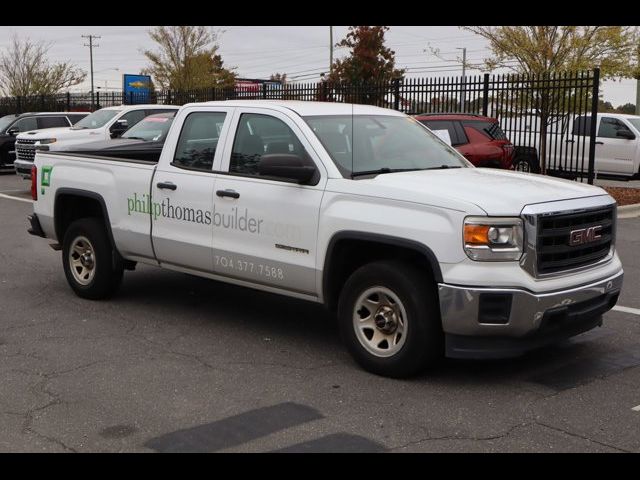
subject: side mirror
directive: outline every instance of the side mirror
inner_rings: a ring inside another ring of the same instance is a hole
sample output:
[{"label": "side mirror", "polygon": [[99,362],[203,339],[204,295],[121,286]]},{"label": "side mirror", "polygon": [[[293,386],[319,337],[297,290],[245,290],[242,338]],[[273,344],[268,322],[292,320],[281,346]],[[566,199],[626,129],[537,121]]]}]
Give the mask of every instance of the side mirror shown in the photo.
[{"label": "side mirror", "polygon": [[284,154],[278,153],[276,154],[268,154],[262,155],[258,165],[258,171],[261,176],[266,176],[277,177],[285,179],[295,180],[301,184],[309,182],[313,177],[316,172],[316,168],[304,163],[301,157],[295,154]]},{"label": "side mirror", "polygon": [[617,130],[616,135],[617,137],[626,138],[624,139],[634,140],[636,137],[634,133],[628,130]]},{"label": "side mirror", "polygon": [[118,120],[112,125],[110,129],[112,139],[123,134],[128,128],[128,121],[125,119],[121,119],[119,120]]},{"label": "side mirror", "polygon": [[15,127],[13,127],[6,131],[7,135],[15,136],[19,133],[20,133],[19,129]]}]

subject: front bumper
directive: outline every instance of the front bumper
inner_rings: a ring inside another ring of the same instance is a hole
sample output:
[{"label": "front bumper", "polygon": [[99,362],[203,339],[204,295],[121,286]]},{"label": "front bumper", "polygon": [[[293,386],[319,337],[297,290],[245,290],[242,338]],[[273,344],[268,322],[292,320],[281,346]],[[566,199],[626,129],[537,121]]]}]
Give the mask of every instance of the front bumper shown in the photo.
[{"label": "front bumper", "polygon": [[589,330],[602,323],[601,315],[612,308],[617,301],[623,283],[623,270],[616,274],[592,283],[564,290],[545,293],[534,293],[520,288],[480,288],[439,284],[440,308],[443,328],[446,338],[446,356],[458,358],[499,358],[516,356],[530,350]]}]

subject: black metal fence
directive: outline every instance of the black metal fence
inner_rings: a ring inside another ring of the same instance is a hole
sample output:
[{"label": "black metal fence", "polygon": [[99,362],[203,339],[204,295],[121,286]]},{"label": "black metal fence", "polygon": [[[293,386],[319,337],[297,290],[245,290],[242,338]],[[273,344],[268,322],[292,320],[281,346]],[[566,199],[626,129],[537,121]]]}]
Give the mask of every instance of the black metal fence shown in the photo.
[{"label": "black metal fence", "polygon": [[67,93],[47,96],[0,98],[0,115],[33,111],[90,111],[108,106],[146,103],[179,105],[194,102],[241,99],[265,99],[344,102],[374,105],[398,110],[408,114],[464,113],[488,116],[497,118],[506,134],[516,147],[516,160],[519,165],[528,166],[534,171],[584,180],[592,183],[596,173],[595,154],[596,119],[599,83],[599,69],[580,72],[562,72],[544,75],[509,74],[460,77],[390,79],[355,84],[321,82],[286,84],[244,84],[231,88],[215,88],[181,91],[164,90],[141,94],[117,92]]}]

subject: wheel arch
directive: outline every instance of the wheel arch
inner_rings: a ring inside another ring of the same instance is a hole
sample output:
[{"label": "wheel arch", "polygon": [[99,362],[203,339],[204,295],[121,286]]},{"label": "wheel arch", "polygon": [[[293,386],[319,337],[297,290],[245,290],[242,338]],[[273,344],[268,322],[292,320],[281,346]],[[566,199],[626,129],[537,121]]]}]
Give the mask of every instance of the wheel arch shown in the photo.
[{"label": "wheel arch", "polygon": [[120,256],[114,239],[108,212],[104,198],[98,193],[90,191],[72,188],[59,188],[56,192],[54,200],[54,230],[59,243],[62,243],[66,230],[72,222],[80,218],[91,217],[99,217],[103,220],[109,240],[114,251]]},{"label": "wheel arch", "polygon": [[431,273],[435,282],[442,282],[442,272],[435,253],[426,245],[417,241],[389,235],[357,231],[342,231],[334,234],[328,244],[324,261],[322,277],[322,297],[325,305],[331,310],[335,310],[338,302],[340,292],[346,280],[353,271],[368,262],[387,258],[404,258],[417,261]]}]

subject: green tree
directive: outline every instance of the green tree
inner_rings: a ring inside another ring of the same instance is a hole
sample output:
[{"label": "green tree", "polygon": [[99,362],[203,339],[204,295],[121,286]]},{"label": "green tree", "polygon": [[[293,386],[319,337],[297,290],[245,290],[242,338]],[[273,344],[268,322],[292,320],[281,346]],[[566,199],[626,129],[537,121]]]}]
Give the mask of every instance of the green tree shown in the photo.
[{"label": "green tree", "polygon": [[233,87],[236,76],[234,69],[225,68],[224,63],[218,52],[218,33],[203,26],[160,26],[148,32],[150,36],[156,43],[159,51],[144,50],[144,54],[150,62],[150,66],[144,70],[144,74],[150,74],[161,87],[176,90],[200,89],[214,87]]},{"label": "green tree", "polygon": [[367,89],[357,89],[355,95],[344,87],[338,87],[339,84],[359,84],[377,81],[388,82],[392,79],[401,79],[405,73],[404,69],[395,69],[395,52],[385,45],[385,34],[390,28],[386,26],[350,26],[346,37],[336,44],[337,47],[345,47],[349,49],[349,55],[342,59],[335,60],[332,66],[332,71],[328,78],[330,83],[336,85],[345,100],[376,104],[386,100],[390,89],[371,88]]},{"label": "green tree", "polygon": [[616,112],[626,114],[635,114],[636,107],[635,104],[630,103],[626,103],[626,104],[618,106],[615,110]]},{"label": "green tree", "polygon": [[[488,41],[492,55],[484,60],[484,69],[491,70],[500,67],[505,67],[519,73],[531,74],[543,77],[558,72],[575,72],[600,67],[602,79],[614,77],[632,77],[638,74],[637,56],[638,48],[637,27],[610,26],[466,26],[462,28],[479,35]],[[559,112],[553,106],[560,104],[559,97],[571,95],[562,89],[534,88],[531,94],[531,99],[540,119],[540,160],[542,173],[546,173],[546,147],[548,126],[551,118],[559,118]]]},{"label": "green tree", "polygon": [[609,113],[613,112],[616,110],[615,109],[611,103],[612,102],[605,102],[604,100],[600,99],[599,98],[598,105],[598,112]]},{"label": "green tree", "polygon": [[0,92],[5,95],[12,96],[47,95],[55,94],[69,87],[83,82],[87,74],[70,62],[50,63],[47,57],[51,44],[33,41],[28,38],[22,40],[17,36],[13,36],[9,45],[0,54]]},{"label": "green tree", "polygon": [[270,75],[270,80],[279,82],[283,84],[287,84],[287,74],[285,73],[275,73]]}]

